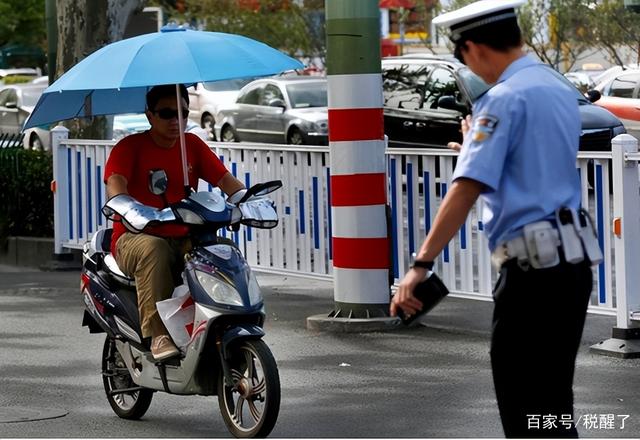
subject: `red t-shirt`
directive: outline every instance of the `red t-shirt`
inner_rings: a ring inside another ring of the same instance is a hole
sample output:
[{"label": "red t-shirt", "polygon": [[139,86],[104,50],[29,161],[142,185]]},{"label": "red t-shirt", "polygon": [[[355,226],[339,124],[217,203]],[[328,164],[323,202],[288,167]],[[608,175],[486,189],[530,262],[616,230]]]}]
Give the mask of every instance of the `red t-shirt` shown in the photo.
[{"label": "red t-shirt", "polygon": [[[130,195],[143,204],[161,209],[166,206],[162,196],[153,194],[149,189],[149,181],[150,171],[164,169],[168,178],[168,187],[164,196],[168,203],[174,203],[184,198],[184,188],[179,138],[171,148],[162,148],[153,141],[149,132],[127,136],[116,144],[110,154],[105,167],[104,179],[105,183],[112,174],[119,174],[127,179],[127,190]],[[198,179],[202,179],[213,185],[217,184],[228,171],[220,160],[198,136],[185,132],[189,178],[189,183],[192,188],[197,188]],[[145,229],[145,233],[165,237],[184,237],[188,231],[187,226],[175,224],[166,224]],[[127,230],[121,222],[114,222],[111,251],[115,256],[116,240]]]}]

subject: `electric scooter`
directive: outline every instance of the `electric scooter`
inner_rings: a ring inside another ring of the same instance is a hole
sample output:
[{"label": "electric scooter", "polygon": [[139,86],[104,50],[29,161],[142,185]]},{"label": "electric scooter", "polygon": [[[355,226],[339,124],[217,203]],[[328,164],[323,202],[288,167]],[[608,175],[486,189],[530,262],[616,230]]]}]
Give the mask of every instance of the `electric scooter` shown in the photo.
[{"label": "electric scooter", "polygon": [[[266,195],[282,186],[280,180],[252,186],[236,206],[228,203],[219,191],[193,193],[188,197],[162,210],[140,208],[119,200],[109,200],[102,211],[111,219],[118,214],[129,230],[141,232],[148,226],[168,222],[188,225],[193,249],[185,255],[185,265],[181,277],[190,294],[195,310],[189,341],[178,356],[160,361],[155,360],[150,351],[148,338],[143,339],[140,327],[135,281],[120,270],[110,252],[111,229],[100,229],[84,247],[81,291],[85,306],[83,324],[92,333],[106,333],[102,356],[102,378],[107,399],[116,415],[126,419],[140,419],[149,408],[154,393],[158,391],[184,395],[217,395],[220,410],[227,427],[234,436],[243,438],[264,437],[270,433],[277,420],[280,404],[280,383],[277,365],[269,348],[263,340],[265,315],[263,298],[254,274],[234,242],[218,236],[218,230],[227,227],[236,229],[242,224],[258,228],[273,228],[279,223],[274,205]],[[152,177],[151,188],[154,193],[163,194],[166,189],[166,177],[163,172]]]}]

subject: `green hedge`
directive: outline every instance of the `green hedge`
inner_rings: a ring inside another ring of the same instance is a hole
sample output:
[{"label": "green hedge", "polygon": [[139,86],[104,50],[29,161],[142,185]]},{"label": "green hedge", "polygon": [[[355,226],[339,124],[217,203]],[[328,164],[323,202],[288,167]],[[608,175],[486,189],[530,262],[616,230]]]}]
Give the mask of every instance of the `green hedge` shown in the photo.
[{"label": "green hedge", "polygon": [[53,237],[53,196],[50,189],[50,184],[52,180],[52,158],[49,153],[40,151],[26,150],[22,148],[0,148],[0,241],[4,241],[7,236]]}]

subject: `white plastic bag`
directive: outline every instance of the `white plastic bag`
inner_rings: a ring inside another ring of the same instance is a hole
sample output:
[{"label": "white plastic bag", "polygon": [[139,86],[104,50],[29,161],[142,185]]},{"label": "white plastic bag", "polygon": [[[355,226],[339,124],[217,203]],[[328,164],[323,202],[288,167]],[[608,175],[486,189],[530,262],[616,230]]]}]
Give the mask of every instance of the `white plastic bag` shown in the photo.
[{"label": "white plastic bag", "polygon": [[171,298],[156,303],[157,310],[163,322],[174,342],[179,348],[184,348],[190,340],[193,329],[195,306],[186,285],[179,285],[174,291]]}]

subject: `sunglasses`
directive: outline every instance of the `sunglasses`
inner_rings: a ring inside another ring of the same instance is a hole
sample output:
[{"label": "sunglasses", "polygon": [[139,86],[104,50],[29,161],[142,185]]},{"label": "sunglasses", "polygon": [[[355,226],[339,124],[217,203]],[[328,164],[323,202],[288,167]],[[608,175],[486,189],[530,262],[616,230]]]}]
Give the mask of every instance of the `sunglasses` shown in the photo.
[{"label": "sunglasses", "polygon": [[467,49],[466,43],[465,42],[455,43],[454,51],[453,53],[455,58],[463,64],[465,64],[464,58],[462,54],[462,48]]},{"label": "sunglasses", "polygon": [[[151,112],[158,115],[158,117],[164,120],[170,120],[178,117],[178,113],[177,109],[166,108],[162,108]],[[182,114],[184,120],[188,117],[189,109],[187,108],[182,108]]]}]

